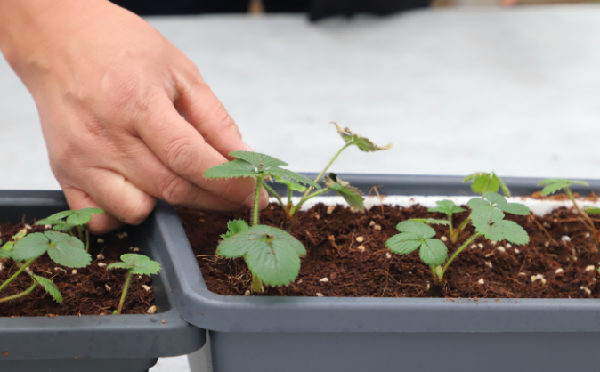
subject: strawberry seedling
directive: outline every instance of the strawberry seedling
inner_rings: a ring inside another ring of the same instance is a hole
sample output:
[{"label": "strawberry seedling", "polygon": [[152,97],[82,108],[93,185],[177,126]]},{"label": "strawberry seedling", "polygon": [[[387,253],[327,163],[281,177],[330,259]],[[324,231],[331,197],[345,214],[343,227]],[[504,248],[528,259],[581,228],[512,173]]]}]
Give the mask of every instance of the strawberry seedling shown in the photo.
[{"label": "strawberry seedling", "polygon": [[600,241],[600,233],[596,228],[588,213],[595,214],[600,214],[600,209],[596,208],[591,208],[586,210],[582,210],[577,203],[571,189],[570,188],[572,184],[577,184],[589,186],[588,182],[563,179],[547,179],[540,182],[539,186],[545,185],[541,192],[542,196],[548,196],[562,189],[570,199],[577,212],[583,217],[584,222],[590,229],[595,240],[595,244],[589,253],[593,254],[597,252],[597,246]]},{"label": "strawberry seedling", "polygon": [[319,189],[319,185],[303,176],[282,168],[286,163],[278,159],[263,154],[247,151],[235,151],[229,154],[236,159],[227,163],[210,168],[205,172],[205,176],[212,179],[223,178],[251,177],[256,179],[255,196],[252,217],[252,224],[251,228],[245,222],[233,221],[229,223],[229,232],[224,235],[224,239],[217,247],[216,254],[222,257],[229,258],[244,257],[252,276],[251,292],[256,293],[264,293],[264,284],[272,286],[287,285],[297,277],[300,267],[300,257],[306,254],[305,246],[287,232],[268,226],[259,224],[259,207],[260,193],[263,186],[263,182],[266,177],[285,177],[291,180],[307,184]]},{"label": "strawberry seedling", "polygon": [[150,259],[148,256],[135,254],[126,254],[120,256],[122,262],[110,264],[107,268],[107,270],[116,269],[126,269],[128,272],[125,283],[117,310],[112,313],[117,314],[121,314],[123,305],[127,296],[127,292],[134,274],[145,275],[150,275],[157,274],[160,270],[160,264]]}]

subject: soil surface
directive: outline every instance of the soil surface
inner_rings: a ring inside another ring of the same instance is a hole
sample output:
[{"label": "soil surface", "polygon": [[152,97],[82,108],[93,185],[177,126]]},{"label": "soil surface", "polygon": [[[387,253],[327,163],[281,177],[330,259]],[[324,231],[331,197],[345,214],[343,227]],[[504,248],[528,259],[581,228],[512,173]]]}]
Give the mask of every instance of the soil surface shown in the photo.
[{"label": "soil surface", "polygon": [[[39,286],[29,295],[10,302],[0,304],[0,317],[29,316],[90,315],[103,315],[110,314],[117,309],[127,272],[126,270],[107,270],[108,264],[120,261],[120,254],[134,253],[131,248],[135,248],[135,243],[130,236],[123,237],[123,231],[99,236],[90,235],[90,253],[94,260],[88,267],[81,269],[72,269],[56,264],[45,253],[28,267],[36,274],[52,280],[58,286],[63,298],[63,304],[58,304]],[[126,314],[145,313],[154,304],[154,294],[152,290],[150,277],[135,275],[128,290],[122,313]],[[22,273],[0,292],[0,298],[20,293],[31,286],[32,282],[27,274]],[[15,234],[27,226],[23,223],[14,225],[5,223],[0,225],[0,238],[7,242]],[[9,278],[19,269],[11,259],[0,263],[0,283]],[[44,227],[31,224],[31,232],[44,231]]]},{"label": "soil surface", "polygon": [[[323,205],[318,205],[307,211],[299,213],[297,222],[290,232],[306,246],[307,254],[302,260],[300,272],[295,282],[286,287],[267,287],[264,295],[301,296],[432,297],[432,276],[430,268],[421,261],[417,250],[406,257],[394,254],[385,247],[385,241],[398,232],[395,227],[399,222],[414,218],[447,218],[443,214],[427,212],[427,208],[419,206],[405,207],[374,207],[365,213],[354,212],[349,208],[338,206],[333,210]],[[530,235],[530,244],[516,247],[504,241],[492,242],[480,236],[455,259],[445,274],[441,296],[451,298],[598,298],[600,293],[596,285],[597,271],[600,255],[589,253],[595,244],[594,238],[578,214],[565,207],[554,210],[553,214],[521,216],[507,214],[506,219],[519,223]],[[250,286],[251,276],[243,259],[227,259],[216,256],[215,251],[223,233],[227,232],[227,222],[233,219],[249,219],[249,209],[227,214],[209,213],[180,207],[178,211],[209,290],[222,295],[245,295]],[[448,227],[441,225],[433,225],[437,238],[445,241],[450,255],[475,233],[471,224],[460,235],[457,244],[450,243]],[[272,204],[261,213],[261,223],[285,229],[285,217],[278,205]],[[463,212],[453,217],[454,227],[465,219],[469,212]],[[600,218],[592,217],[598,230]]]}]

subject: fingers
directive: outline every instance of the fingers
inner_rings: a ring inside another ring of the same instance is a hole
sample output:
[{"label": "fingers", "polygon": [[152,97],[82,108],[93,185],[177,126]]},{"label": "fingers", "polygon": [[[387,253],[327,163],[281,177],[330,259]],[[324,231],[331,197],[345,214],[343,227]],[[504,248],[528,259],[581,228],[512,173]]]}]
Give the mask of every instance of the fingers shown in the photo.
[{"label": "fingers", "polygon": [[234,204],[252,206],[253,199],[249,196],[254,195],[255,181],[249,178],[221,180],[209,180],[204,177],[204,172],[210,167],[221,164],[227,161],[218,151],[207,143],[197,130],[178,114],[173,105],[166,96],[155,100],[153,107],[152,114],[143,117],[135,123],[137,134],[148,147],[168,169],[175,174],[222,199]]},{"label": "fingers", "polygon": [[[205,141],[218,151],[222,155],[227,157],[231,151],[242,150],[253,151],[247,144],[243,142],[239,129],[223,105],[217,98],[208,85],[198,76],[196,79],[192,78],[185,80],[175,79],[176,87],[178,94],[175,103],[176,108],[197,131],[204,137]],[[188,83],[191,81],[195,83]]]},{"label": "fingers", "polygon": [[134,224],[139,224],[150,214],[156,203],[155,199],[129,182],[122,176],[109,170],[101,169],[95,169],[86,174],[86,183],[82,187],[85,191],[67,186],[62,186],[69,205],[73,209],[79,209],[87,207],[98,207],[104,210],[106,214],[94,216],[88,227],[93,233],[104,233],[117,228],[123,223]]},{"label": "fingers", "polygon": [[234,204],[216,196],[210,192],[202,189],[196,185],[177,175],[168,168],[141,142],[129,146],[133,148],[128,158],[123,160],[122,170],[115,172],[124,174],[126,179],[148,194],[174,205],[187,206],[208,210],[225,211],[237,209],[239,205]]}]

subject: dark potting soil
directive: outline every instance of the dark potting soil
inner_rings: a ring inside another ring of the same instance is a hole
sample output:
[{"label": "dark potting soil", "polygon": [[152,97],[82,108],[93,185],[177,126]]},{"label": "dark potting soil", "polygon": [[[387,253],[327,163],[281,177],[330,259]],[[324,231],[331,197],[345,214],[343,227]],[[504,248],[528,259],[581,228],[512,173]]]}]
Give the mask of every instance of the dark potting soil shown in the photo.
[{"label": "dark potting soil", "polygon": [[[431,297],[432,275],[429,267],[421,261],[416,251],[406,256],[394,255],[385,246],[385,241],[398,232],[395,227],[399,222],[414,218],[429,218],[446,219],[445,215],[427,212],[427,208],[418,206],[404,208],[387,206],[371,208],[367,213],[353,212],[350,208],[338,206],[332,211],[322,204],[300,213],[297,222],[290,232],[306,246],[307,255],[301,259],[301,268],[297,279],[287,287],[265,287],[265,295],[296,296]],[[445,274],[441,296],[452,298],[598,298],[600,293],[596,285],[597,270],[600,254],[588,254],[595,244],[593,236],[578,214],[563,206],[547,215],[507,215],[506,219],[519,223],[530,235],[530,244],[523,246],[510,245],[505,241],[491,242],[482,237],[478,238],[455,259]],[[216,256],[215,251],[223,233],[227,232],[227,222],[233,219],[249,219],[249,210],[223,214],[179,208],[178,212],[209,290],[220,295],[245,295],[250,286],[251,276],[243,259],[227,259]],[[437,238],[446,241],[450,255],[475,233],[471,224],[461,233],[457,244],[450,243],[448,228],[442,225],[433,225]],[[261,212],[261,223],[285,229],[285,217],[279,205],[273,204]],[[467,217],[468,211],[454,216],[453,220],[455,227]],[[598,228],[599,218],[593,217]]]},{"label": "dark potting soil", "polygon": [[[27,316],[90,315],[103,315],[110,314],[117,309],[127,274],[127,270],[107,270],[108,264],[120,261],[120,254],[134,253],[130,248],[136,246],[130,235],[120,239],[117,232],[112,232],[102,236],[90,236],[90,253],[93,258],[92,264],[85,268],[73,269],[56,264],[46,255],[39,257],[29,267],[35,274],[52,280],[60,290],[63,298],[63,304],[56,303],[51,296],[38,286],[32,293],[16,300],[0,304],[0,317]],[[122,313],[127,314],[145,313],[154,304],[154,294],[152,290],[150,277],[135,275],[128,290]],[[21,293],[33,284],[27,274],[22,273],[0,292],[0,298]],[[6,241],[26,226],[23,222],[17,225],[0,224],[0,238]],[[11,259],[1,264],[0,283],[9,278],[19,269]],[[31,224],[32,232],[45,230],[43,226],[36,226]],[[99,244],[98,239],[104,239]]]}]

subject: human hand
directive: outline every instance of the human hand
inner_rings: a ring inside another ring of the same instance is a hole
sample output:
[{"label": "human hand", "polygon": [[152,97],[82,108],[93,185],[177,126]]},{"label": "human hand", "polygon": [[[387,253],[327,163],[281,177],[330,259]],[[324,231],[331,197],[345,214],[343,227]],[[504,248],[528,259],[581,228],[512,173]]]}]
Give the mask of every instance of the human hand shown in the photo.
[{"label": "human hand", "polygon": [[[142,222],[154,207],[156,197],[174,204],[216,210],[225,210],[253,204],[253,180],[208,181],[203,175],[209,167],[223,163],[230,151],[249,149],[242,141],[237,126],[202,78],[194,64],[146,22],[137,16],[105,0],[1,0],[0,5],[0,46],[7,60],[34,97],[40,117],[53,172],[64,191],[71,208],[100,207],[109,214],[96,216],[88,227],[97,233],[117,228],[121,222],[136,224]],[[264,193],[261,206],[266,205],[267,199]]]}]

